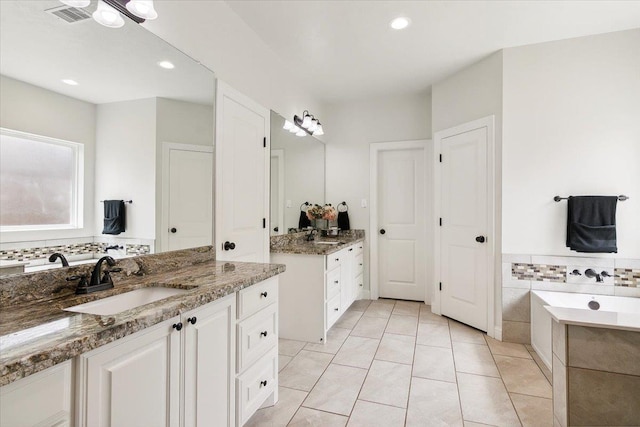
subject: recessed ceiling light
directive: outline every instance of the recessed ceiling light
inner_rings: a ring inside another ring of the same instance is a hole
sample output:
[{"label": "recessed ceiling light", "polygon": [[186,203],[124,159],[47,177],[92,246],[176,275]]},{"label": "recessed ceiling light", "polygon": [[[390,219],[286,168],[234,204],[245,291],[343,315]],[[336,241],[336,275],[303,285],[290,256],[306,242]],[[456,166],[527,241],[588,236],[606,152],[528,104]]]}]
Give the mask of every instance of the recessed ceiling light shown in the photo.
[{"label": "recessed ceiling light", "polygon": [[68,85],[75,86],[79,85],[77,84],[79,83],[71,79],[63,79],[62,82]]},{"label": "recessed ceiling light", "polygon": [[164,60],[157,63],[158,65],[159,66],[165,69],[174,69],[175,67],[175,65],[169,61]]},{"label": "recessed ceiling light", "polygon": [[400,30],[405,28],[409,26],[410,22],[409,18],[403,17],[398,17],[391,21],[390,25],[391,27],[392,28],[396,30]]}]

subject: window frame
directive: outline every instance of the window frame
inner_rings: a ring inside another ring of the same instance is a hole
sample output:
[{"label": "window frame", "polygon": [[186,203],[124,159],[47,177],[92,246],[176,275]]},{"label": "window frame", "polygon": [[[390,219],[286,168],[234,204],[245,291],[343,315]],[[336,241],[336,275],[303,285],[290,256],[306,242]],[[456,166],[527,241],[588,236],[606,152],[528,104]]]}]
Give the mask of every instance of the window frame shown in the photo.
[{"label": "window frame", "polygon": [[70,223],[66,224],[13,225],[7,226],[0,225],[0,232],[44,231],[45,230],[74,230],[83,228],[84,208],[84,165],[85,161],[84,150],[84,144],[66,140],[0,127],[0,134],[39,142],[43,143],[71,148],[73,153],[74,159],[73,182],[71,200],[71,214]]}]

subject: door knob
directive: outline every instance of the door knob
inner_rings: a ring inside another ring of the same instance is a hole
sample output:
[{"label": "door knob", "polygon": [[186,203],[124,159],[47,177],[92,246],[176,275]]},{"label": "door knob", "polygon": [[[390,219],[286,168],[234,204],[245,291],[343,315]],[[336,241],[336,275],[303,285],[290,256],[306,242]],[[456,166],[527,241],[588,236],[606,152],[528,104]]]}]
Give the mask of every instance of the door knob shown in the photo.
[{"label": "door knob", "polygon": [[178,230],[174,227],[173,226],[170,230],[171,233],[176,233],[177,231]]},{"label": "door knob", "polygon": [[235,243],[227,241],[225,243],[224,241],[223,249],[226,251],[230,250],[234,250],[236,246]]},{"label": "door knob", "polygon": [[476,242],[483,243],[486,241],[485,237],[483,236],[478,236],[475,238]]},{"label": "door knob", "polygon": [[386,230],[384,229],[380,229],[379,233],[382,235],[384,235],[386,232]]}]

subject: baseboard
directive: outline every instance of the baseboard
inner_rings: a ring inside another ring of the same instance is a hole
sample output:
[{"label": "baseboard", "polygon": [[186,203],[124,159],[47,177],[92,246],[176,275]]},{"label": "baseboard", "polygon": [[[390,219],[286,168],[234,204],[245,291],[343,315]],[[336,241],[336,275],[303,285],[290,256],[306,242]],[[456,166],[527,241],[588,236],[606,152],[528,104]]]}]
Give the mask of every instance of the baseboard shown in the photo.
[{"label": "baseboard", "polygon": [[493,338],[499,341],[502,341],[502,329],[503,328],[495,326],[497,327],[494,327],[494,336]]},{"label": "baseboard", "polygon": [[366,290],[365,289],[361,290],[358,296],[358,299],[371,299],[370,296],[370,290]]}]

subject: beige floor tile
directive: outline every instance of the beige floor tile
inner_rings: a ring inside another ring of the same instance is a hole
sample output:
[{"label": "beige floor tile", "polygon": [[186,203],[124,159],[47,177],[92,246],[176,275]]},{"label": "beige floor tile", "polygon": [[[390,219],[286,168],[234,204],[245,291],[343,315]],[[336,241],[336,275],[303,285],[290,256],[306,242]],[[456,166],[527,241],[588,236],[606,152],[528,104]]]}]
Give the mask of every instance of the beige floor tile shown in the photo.
[{"label": "beige floor tile", "polygon": [[416,338],[412,336],[404,335],[398,335],[386,333],[385,332],[375,355],[375,359],[412,365],[413,361]]},{"label": "beige floor tile", "polygon": [[464,427],[498,427],[496,426],[491,426],[487,424],[478,423],[466,421],[464,421]]},{"label": "beige floor tile", "polygon": [[306,407],[349,416],[357,399],[361,388],[367,374],[367,370],[363,369],[333,364],[329,366],[308,395],[303,404]]},{"label": "beige floor tile", "polygon": [[368,373],[364,384],[360,393],[359,399],[363,400],[405,408],[407,407],[407,402],[411,380],[411,366],[384,361],[374,360]]},{"label": "beige floor tile", "polygon": [[375,339],[360,337],[349,336],[345,341],[341,348],[334,358],[333,363],[367,369],[369,368],[379,345],[379,340]]},{"label": "beige floor tile", "polygon": [[278,358],[278,365],[279,373],[293,358],[294,357],[284,355],[279,355]]},{"label": "beige floor tile", "polygon": [[[392,314],[386,327],[385,332],[394,334],[416,336],[417,331],[418,319],[417,317],[401,315]],[[398,307],[396,304],[396,308]]]},{"label": "beige floor tile", "polygon": [[405,409],[358,400],[354,408],[347,425],[349,427],[404,427],[406,411]]},{"label": "beige floor tile", "polygon": [[412,376],[456,383],[456,377],[452,350],[448,348],[428,346],[416,345]]},{"label": "beige floor tile", "polygon": [[362,300],[357,300],[352,303],[352,304],[349,308],[349,310],[355,311],[359,311],[363,312],[367,309],[371,302],[371,300],[365,299],[360,299]]},{"label": "beige floor tile", "polygon": [[461,342],[453,342],[453,351],[456,371],[473,374],[495,377],[499,377],[500,375],[488,346]]},{"label": "beige floor tile", "polygon": [[322,352],[327,353],[335,354],[340,348],[348,336],[351,331],[347,329],[332,327],[327,334],[327,339],[326,343],[322,344],[316,343],[307,343],[304,348],[305,350]]},{"label": "beige floor tile", "polygon": [[377,300],[374,301],[380,303],[394,305],[401,300],[397,300],[385,298],[380,298]]},{"label": "beige floor tile", "polygon": [[281,355],[292,356],[290,357],[296,356],[299,352],[306,344],[306,342],[302,341],[291,340],[280,338],[278,344],[278,353]]},{"label": "beige floor tile", "polygon": [[362,316],[371,317],[381,317],[387,319],[389,318],[393,310],[394,305],[387,302],[381,302],[381,299],[376,301],[372,301]]},{"label": "beige floor tile", "polygon": [[462,426],[463,424],[460,406],[456,384],[413,377],[412,380],[409,401],[407,412],[406,427],[439,426],[445,427],[454,426]]},{"label": "beige floor tile", "polygon": [[346,425],[348,418],[344,416],[339,415],[307,408],[301,407],[297,412],[290,423],[289,422],[288,427],[343,427]]},{"label": "beige floor tile", "polygon": [[487,345],[484,337],[486,334],[480,331],[458,322],[452,321],[449,323],[451,334],[451,340],[455,342],[459,342],[472,343],[482,345]]},{"label": "beige floor tile", "polygon": [[408,301],[398,301],[395,305],[392,314],[397,315],[402,315],[418,317],[419,316],[420,306],[425,305],[418,302]]},{"label": "beige floor tile", "polygon": [[331,361],[333,355],[330,354],[301,350],[299,354],[292,359],[289,363],[279,374],[279,385],[305,391],[310,391],[313,387]]},{"label": "beige floor tile", "polygon": [[278,403],[274,406],[258,410],[245,424],[246,427],[262,427],[266,426],[275,427],[285,427],[292,418],[307,395],[307,392],[281,387],[279,389],[279,398]]},{"label": "beige floor tile", "polygon": [[352,329],[357,323],[362,316],[363,313],[359,311],[350,311],[348,310],[342,315],[334,325],[333,328],[337,328]]},{"label": "beige floor tile", "polygon": [[431,312],[431,305],[421,305],[420,309],[419,320],[420,323],[448,323],[448,318],[435,314]]},{"label": "beige floor tile", "polygon": [[427,345],[451,348],[451,342],[448,323],[419,323],[418,328],[417,339],[416,343],[422,345]]},{"label": "beige floor tile", "polygon": [[508,394],[500,378],[494,378],[463,373],[457,373],[458,386],[463,416],[465,420],[492,425],[505,426],[519,426],[521,425]]},{"label": "beige floor tile", "polygon": [[517,357],[532,359],[531,355],[524,345],[515,343],[511,343],[503,342],[499,341],[485,335],[485,339],[493,355],[499,355]]},{"label": "beige floor tile", "polygon": [[507,390],[512,393],[517,393],[546,398],[552,398],[552,390],[551,386],[537,365],[533,360],[513,357],[496,355],[495,360]]},{"label": "beige floor tile", "polygon": [[388,318],[374,317],[368,317],[362,316],[351,332],[351,336],[356,336],[369,338],[380,339],[384,332],[388,322]]},{"label": "beige floor tile", "polygon": [[511,393],[510,396],[521,421],[524,427],[551,427],[553,424],[553,409],[551,399],[523,395]]}]

